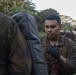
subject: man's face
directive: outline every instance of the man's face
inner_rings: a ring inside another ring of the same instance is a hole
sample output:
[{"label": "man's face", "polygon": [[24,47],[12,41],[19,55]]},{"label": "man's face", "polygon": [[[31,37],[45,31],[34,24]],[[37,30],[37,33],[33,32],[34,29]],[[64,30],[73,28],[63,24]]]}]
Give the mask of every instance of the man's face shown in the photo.
[{"label": "man's face", "polygon": [[56,38],[60,35],[61,25],[58,25],[60,24],[56,21],[58,20],[46,20],[45,23],[45,33],[47,34],[48,38],[52,39],[55,38]]}]

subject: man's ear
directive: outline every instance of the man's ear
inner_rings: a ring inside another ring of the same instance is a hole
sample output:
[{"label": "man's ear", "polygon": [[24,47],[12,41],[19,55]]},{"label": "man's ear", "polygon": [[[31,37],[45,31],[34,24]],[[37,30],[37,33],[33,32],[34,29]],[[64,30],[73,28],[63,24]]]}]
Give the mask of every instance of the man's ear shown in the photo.
[{"label": "man's ear", "polygon": [[60,30],[62,30],[62,24],[60,24]]}]

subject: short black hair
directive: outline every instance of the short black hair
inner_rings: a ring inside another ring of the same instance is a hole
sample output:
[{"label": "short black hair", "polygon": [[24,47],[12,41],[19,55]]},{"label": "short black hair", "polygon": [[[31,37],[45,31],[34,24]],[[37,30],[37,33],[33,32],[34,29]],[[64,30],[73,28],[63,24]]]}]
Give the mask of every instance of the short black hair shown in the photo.
[{"label": "short black hair", "polygon": [[61,20],[59,16],[60,15],[54,14],[50,14],[44,19],[47,20],[57,20],[58,23],[61,24]]}]

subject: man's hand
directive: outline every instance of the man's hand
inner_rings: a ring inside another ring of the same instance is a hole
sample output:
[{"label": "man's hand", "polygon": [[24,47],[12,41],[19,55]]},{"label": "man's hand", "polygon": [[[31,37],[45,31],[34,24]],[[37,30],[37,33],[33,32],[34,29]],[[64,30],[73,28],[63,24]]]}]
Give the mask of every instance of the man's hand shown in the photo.
[{"label": "man's hand", "polygon": [[46,50],[47,53],[52,55],[54,58],[59,59],[61,55],[58,48],[55,46],[51,46],[50,44],[47,48],[47,52]]}]

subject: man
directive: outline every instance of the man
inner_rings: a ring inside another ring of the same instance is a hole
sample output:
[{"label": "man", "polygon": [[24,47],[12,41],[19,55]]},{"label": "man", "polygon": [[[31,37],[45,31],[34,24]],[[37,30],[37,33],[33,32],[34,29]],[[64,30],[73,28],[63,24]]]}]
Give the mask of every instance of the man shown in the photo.
[{"label": "man", "polygon": [[29,50],[26,42],[19,29],[17,25],[14,20],[9,17],[5,14],[1,12],[0,13],[0,75],[30,75],[31,73],[31,59]]},{"label": "man", "polygon": [[52,14],[48,15],[45,19],[45,21],[44,26],[46,35],[42,36],[41,39],[42,48],[44,53],[48,69],[49,75],[71,75],[75,73],[76,71],[76,46],[75,42],[74,42],[70,39],[60,34],[60,31],[62,27],[60,18],[59,16],[54,14]]}]

